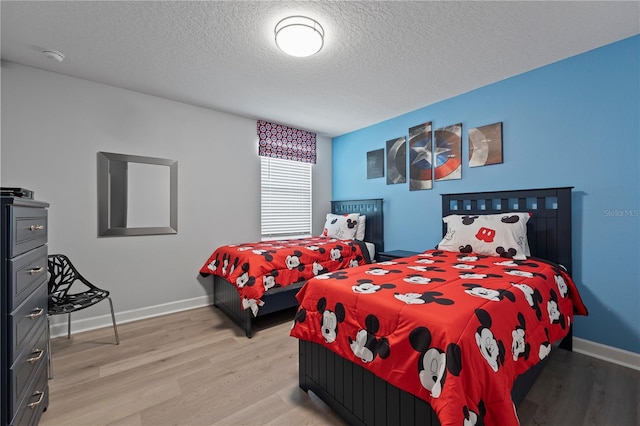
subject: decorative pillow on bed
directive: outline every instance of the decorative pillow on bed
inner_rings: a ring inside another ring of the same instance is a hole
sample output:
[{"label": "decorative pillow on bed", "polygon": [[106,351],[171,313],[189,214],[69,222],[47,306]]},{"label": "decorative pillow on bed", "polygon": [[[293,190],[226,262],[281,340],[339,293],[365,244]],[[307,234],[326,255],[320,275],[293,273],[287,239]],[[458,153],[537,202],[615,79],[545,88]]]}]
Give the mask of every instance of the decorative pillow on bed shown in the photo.
[{"label": "decorative pillow on bed", "polygon": [[355,237],[355,239],[360,241],[364,241],[365,236],[366,224],[366,216],[361,214],[358,218],[358,223],[356,232]]},{"label": "decorative pillow on bed", "polygon": [[324,228],[322,235],[327,237],[341,239],[354,239],[355,237],[358,224],[358,220],[359,214],[357,213],[342,215],[338,215],[329,213],[326,217]]},{"label": "decorative pillow on bed", "polygon": [[524,260],[530,253],[527,238],[527,223],[531,213],[506,213],[502,214],[482,215],[451,215],[444,217],[443,221],[447,224],[447,231],[445,236],[438,246],[439,250],[467,253],[473,252],[479,254]]}]

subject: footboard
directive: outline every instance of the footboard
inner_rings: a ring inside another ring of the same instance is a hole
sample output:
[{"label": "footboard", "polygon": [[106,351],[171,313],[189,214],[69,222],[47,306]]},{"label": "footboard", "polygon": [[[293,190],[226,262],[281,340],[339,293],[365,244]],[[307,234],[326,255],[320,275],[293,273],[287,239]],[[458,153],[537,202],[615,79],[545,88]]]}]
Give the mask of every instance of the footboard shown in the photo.
[{"label": "footboard", "polygon": [[[428,403],[390,384],[359,365],[343,358],[321,345],[309,341],[299,340],[299,385],[305,392],[312,391],[351,425],[373,425],[436,426],[441,425],[436,414]],[[512,398],[516,407],[522,402],[549,359],[545,359],[517,378],[512,391]]]},{"label": "footboard", "polygon": [[250,310],[244,310],[241,305],[241,301],[239,297],[237,289],[230,283],[223,278],[213,274],[213,305],[221,310],[231,319],[243,329],[247,337],[252,337],[252,315]]},{"label": "footboard", "polygon": [[309,341],[299,340],[299,385],[305,391],[312,391],[351,425],[408,425],[439,426],[440,422],[431,407],[424,401],[384,381],[359,365],[350,362],[322,346]]},{"label": "footboard", "polygon": [[[254,319],[251,309],[243,309],[239,295],[236,287],[223,278],[215,275],[213,277],[213,304],[221,310],[231,319],[243,329],[247,337],[251,338],[253,334],[252,327]],[[298,302],[295,296],[303,283],[296,283],[289,286],[272,289],[265,293],[262,299],[265,302],[263,307],[259,308],[257,317],[297,306]]]}]

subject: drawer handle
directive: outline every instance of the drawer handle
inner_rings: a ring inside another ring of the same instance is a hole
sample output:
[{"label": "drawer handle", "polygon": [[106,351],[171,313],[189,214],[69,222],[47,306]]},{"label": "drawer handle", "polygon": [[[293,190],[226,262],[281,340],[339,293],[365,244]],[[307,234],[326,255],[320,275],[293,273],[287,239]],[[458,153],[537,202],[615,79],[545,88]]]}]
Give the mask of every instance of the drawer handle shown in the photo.
[{"label": "drawer handle", "polygon": [[27,315],[28,318],[33,319],[34,319],[41,316],[44,312],[44,309],[42,308],[35,308],[33,312],[31,314]]},{"label": "drawer handle", "polygon": [[39,266],[35,268],[32,268],[29,272],[30,275],[34,275],[40,273],[44,271],[44,267]]},{"label": "drawer handle", "polygon": [[33,349],[32,352],[32,354],[38,353],[38,355],[34,357],[30,358],[29,357],[26,361],[33,364],[35,362],[39,361],[43,356],[45,352],[44,350],[37,349]]},{"label": "drawer handle", "polygon": [[39,396],[38,400],[32,403],[29,403],[27,406],[33,409],[34,408],[42,402],[44,397],[44,392],[40,391],[36,391],[32,396]]},{"label": "drawer handle", "polygon": [[32,225],[28,228],[32,231],[40,230],[44,229],[44,225]]}]

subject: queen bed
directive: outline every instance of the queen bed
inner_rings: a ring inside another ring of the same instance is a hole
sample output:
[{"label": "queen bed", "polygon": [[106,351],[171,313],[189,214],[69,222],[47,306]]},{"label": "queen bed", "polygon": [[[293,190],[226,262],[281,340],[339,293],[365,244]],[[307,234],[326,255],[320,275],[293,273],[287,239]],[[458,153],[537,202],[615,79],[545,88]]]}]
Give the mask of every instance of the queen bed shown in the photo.
[{"label": "queen bed", "polygon": [[[332,232],[326,235],[304,239],[236,244],[217,248],[210,256],[200,270],[201,276],[213,276],[213,304],[243,329],[247,337],[251,338],[254,319],[258,317],[297,306],[298,302],[295,295],[305,282],[302,277],[313,268],[311,276],[327,272],[333,272],[356,264],[370,263],[378,253],[384,250],[383,216],[382,199],[367,199],[363,200],[331,201],[331,213],[327,215],[327,221],[323,234],[327,234],[327,228],[332,217],[340,216],[340,221],[356,217],[365,221],[364,234],[357,235],[360,239],[348,238],[344,239],[334,238]],[[285,266],[265,262],[277,262],[280,254],[288,256],[284,260]],[[301,263],[306,264],[307,270],[303,273],[297,273]],[[342,236],[340,228],[334,228],[337,234],[344,237],[351,237],[351,235]],[[352,255],[344,255],[348,250]]]},{"label": "queen bed", "polygon": [[[570,350],[573,314],[588,314],[571,279],[571,187],[442,195],[443,239],[436,249],[413,256],[350,269],[343,275],[325,274],[309,280],[298,294],[300,306],[290,335],[299,338],[299,386],[306,391],[313,391],[351,425],[433,425],[518,424],[515,409],[524,398],[543,367],[554,344]],[[486,247],[464,244],[466,228],[473,229],[474,238],[493,242]],[[527,235],[525,240],[510,231],[514,225]],[[501,223],[482,222],[497,217]],[[506,226],[509,231],[502,232],[500,226]],[[508,232],[511,237],[501,240]]]}]

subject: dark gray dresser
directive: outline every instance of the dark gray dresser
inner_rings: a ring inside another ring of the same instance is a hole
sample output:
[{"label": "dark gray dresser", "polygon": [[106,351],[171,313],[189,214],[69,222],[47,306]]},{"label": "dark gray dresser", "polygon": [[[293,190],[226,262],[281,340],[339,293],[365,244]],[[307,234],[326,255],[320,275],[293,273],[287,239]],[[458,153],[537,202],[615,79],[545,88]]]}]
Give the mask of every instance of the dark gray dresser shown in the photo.
[{"label": "dark gray dresser", "polygon": [[1,196],[1,238],[0,337],[1,364],[0,369],[0,425],[36,425],[48,404],[48,367],[47,286],[47,234],[48,228],[47,213],[48,203],[18,197]]}]

